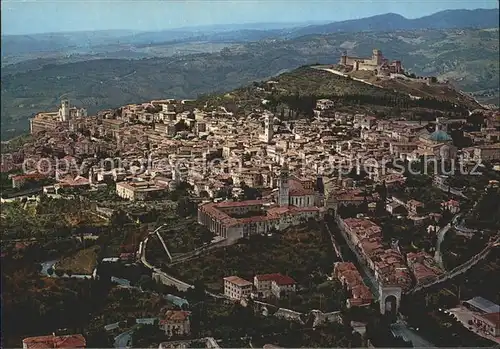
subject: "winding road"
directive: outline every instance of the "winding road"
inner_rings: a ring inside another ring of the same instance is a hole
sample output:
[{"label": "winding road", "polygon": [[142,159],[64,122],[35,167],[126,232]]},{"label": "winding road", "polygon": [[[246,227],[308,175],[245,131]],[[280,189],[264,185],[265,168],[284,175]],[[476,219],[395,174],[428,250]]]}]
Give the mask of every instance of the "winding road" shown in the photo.
[{"label": "winding road", "polygon": [[459,218],[461,214],[456,214],[453,218],[451,222],[446,225],[438,231],[437,236],[435,255],[434,259],[439,265],[441,269],[445,270],[442,257],[441,249],[441,245],[448,231],[451,229],[457,218]]},{"label": "winding road", "polygon": [[155,230],[152,234],[156,234],[162,245],[170,261],[173,259],[171,255],[163,238],[159,232],[160,230],[166,226],[167,226],[167,224],[163,224]]},{"label": "winding road", "polygon": [[437,237],[435,256],[434,255],[435,260],[444,271],[444,267],[442,257],[441,245],[447,233],[452,227],[456,230],[465,233],[472,233],[477,232],[477,230],[464,227],[462,216],[463,216],[463,212],[457,214],[452,218],[451,222],[439,230],[437,234],[438,238]]},{"label": "winding road", "polygon": [[159,274],[161,278],[163,283],[166,284],[177,287],[179,290],[184,291],[194,287],[194,286],[182,281],[177,279],[166,273],[159,268],[157,268],[149,263],[146,259],[146,250],[147,244],[149,237],[146,237],[139,245],[139,249],[138,254],[140,258],[141,263],[149,269]]},{"label": "winding road", "polygon": [[[189,289],[194,288],[194,285],[189,284],[170,275],[158,268],[149,263],[146,258],[146,253],[147,243],[150,236],[147,236],[144,240],[139,243],[139,249],[137,253],[140,258],[141,263],[149,269],[158,274],[159,274],[161,279],[164,284],[177,287],[178,290],[182,291],[186,291]],[[205,291],[205,294],[211,297],[219,299],[226,299],[227,297],[222,294],[218,294],[207,291]],[[155,231],[150,233],[149,235],[154,235],[161,227],[155,230]]]}]

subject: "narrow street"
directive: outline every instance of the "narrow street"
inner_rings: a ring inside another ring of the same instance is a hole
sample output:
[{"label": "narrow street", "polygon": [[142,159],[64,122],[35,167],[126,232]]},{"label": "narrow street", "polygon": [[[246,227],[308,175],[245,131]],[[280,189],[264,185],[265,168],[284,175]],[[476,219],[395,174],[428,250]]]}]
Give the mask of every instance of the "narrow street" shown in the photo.
[{"label": "narrow street", "polygon": [[323,222],[324,226],[326,230],[329,234],[331,239],[333,250],[334,248],[337,257],[343,262],[344,262],[344,259],[339,245],[335,239],[335,238],[330,228],[326,222]]},{"label": "narrow street", "polygon": [[442,270],[444,270],[444,266],[442,256],[441,249],[441,245],[447,232],[450,230],[451,226],[450,222],[449,224],[448,224],[444,227],[440,229],[437,235],[438,236],[436,244],[436,249],[434,258],[436,262]]},{"label": "narrow street", "polygon": [[335,241],[338,246],[342,256],[342,260],[346,262],[352,262],[356,267],[360,273],[366,286],[369,288],[373,295],[377,298],[379,297],[379,287],[378,283],[375,278],[359,260],[354,252],[344,237],[340,232],[334,219],[331,216],[331,219],[326,219],[325,223],[328,227],[328,229],[332,234]]}]

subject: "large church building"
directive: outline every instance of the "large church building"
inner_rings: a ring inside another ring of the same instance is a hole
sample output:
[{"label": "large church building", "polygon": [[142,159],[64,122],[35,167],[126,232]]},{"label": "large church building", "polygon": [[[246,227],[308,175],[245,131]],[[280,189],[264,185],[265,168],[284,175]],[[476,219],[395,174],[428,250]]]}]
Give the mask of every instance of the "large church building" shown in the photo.
[{"label": "large church building", "polygon": [[61,102],[61,106],[57,112],[43,112],[37,113],[34,117],[30,119],[30,130],[31,134],[35,134],[42,131],[47,130],[54,130],[60,127],[63,128],[67,128],[72,120],[76,118],[85,117],[87,116],[87,110],[83,108],[70,107],[70,103],[68,99],[63,99]]},{"label": "large church building", "polygon": [[280,172],[277,196],[273,199],[241,201],[226,201],[217,203],[213,202],[200,204],[198,208],[198,223],[206,226],[218,236],[232,240],[256,234],[266,234],[276,230],[282,230],[294,225],[298,225],[310,219],[321,219],[325,210],[320,205],[322,195],[315,181],[298,178],[289,174],[286,164]]}]

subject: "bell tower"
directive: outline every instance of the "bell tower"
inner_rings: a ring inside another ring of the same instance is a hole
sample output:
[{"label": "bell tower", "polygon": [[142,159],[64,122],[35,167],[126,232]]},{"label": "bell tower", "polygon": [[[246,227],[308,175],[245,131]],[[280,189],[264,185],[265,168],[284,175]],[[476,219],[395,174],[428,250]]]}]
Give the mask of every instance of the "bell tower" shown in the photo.
[{"label": "bell tower", "polygon": [[67,99],[63,99],[61,102],[61,106],[60,113],[61,121],[67,121],[69,120],[70,108],[69,100]]},{"label": "bell tower", "polygon": [[289,176],[289,172],[288,167],[286,163],[285,162],[283,166],[280,170],[279,183],[279,195],[278,202],[279,206],[289,206],[289,182],[288,184]]},{"label": "bell tower", "polygon": [[266,114],[265,117],[265,128],[264,133],[265,141],[268,143],[270,143],[273,137],[273,122],[272,115],[268,114]]}]

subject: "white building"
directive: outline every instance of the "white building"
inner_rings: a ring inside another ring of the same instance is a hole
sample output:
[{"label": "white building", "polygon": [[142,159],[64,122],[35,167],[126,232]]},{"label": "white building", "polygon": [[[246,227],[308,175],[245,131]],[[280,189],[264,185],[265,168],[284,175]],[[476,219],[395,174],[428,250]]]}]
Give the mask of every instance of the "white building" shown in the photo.
[{"label": "white building", "polygon": [[285,297],[296,291],[296,282],[291,277],[283,275],[279,273],[274,273],[272,274],[268,274],[256,275],[254,278],[254,285],[258,294],[265,298],[272,296],[279,298]]},{"label": "white building", "polygon": [[265,117],[264,135],[263,133],[259,137],[260,140],[266,143],[271,143],[273,136],[273,119],[274,115],[270,113],[266,113],[264,117]]},{"label": "white building", "polygon": [[146,200],[155,198],[163,195],[168,191],[168,187],[160,186],[152,181],[139,181],[135,182],[120,182],[116,183],[116,193],[119,197],[133,201],[138,200]]},{"label": "white building", "polygon": [[252,290],[252,283],[248,281],[237,276],[230,276],[224,278],[224,295],[232,299],[237,300],[241,300],[250,297]]}]

